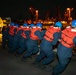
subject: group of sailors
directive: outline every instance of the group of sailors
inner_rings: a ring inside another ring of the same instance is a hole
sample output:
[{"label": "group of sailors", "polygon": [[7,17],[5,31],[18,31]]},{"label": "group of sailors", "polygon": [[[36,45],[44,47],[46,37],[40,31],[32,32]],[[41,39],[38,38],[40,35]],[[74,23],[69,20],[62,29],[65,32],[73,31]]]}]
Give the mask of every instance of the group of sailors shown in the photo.
[{"label": "group of sailors", "polygon": [[52,64],[50,63],[53,62],[54,58],[54,54],[53,47],[54,46],[58,43],[57,49],[57,53],[58,61],[57,65],[53,67],[51,71],[52,71],[52,75],[58,75],[64,71],[68,64],[70,60],[71,60],[73,47],[76,46],[76,20],[73,20],[71,24],[71,26],[69,26],[62,30],[62,26],[63,26],[61,22],[58,21],[54,24],[50,26],[45,30],[42,29],[43,24],[39,22],[35,24],[33,23],[32,22],[29,26],[28,23],[26,23],[20,24],[20,25],[13,22],[9,23],[11,24],[7,26],[2,32],[2,47],[4,48],[8,47],[8,52],[11,53],[15,52],[16,54],[16,56],[22,55],[23,52],[24,54],[22,58],[23,61],[25,61],[34,54],[38,54],[36,53],[41,52],[37,56],[34,62],[33,63],[34,66],[39,68],[42,69],[46,69],[48,64]]}]

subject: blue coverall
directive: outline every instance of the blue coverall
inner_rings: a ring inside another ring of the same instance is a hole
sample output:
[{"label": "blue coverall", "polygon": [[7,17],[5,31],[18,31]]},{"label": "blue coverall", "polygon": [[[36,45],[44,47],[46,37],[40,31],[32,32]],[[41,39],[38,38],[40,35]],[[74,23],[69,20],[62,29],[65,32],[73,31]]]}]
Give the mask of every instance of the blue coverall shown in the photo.
[{"label": "blue coverall", "polygon": [[[59,60],[57,65],[53,68],[53,75],[58,75],[63,72],[66,68],[71,59],[72,55],[72,51],[73,47],[72,48],[68,48],[64,46],[60,43],[57,49],[57,53],[58,57]],[[76,37],[74,37],[73,42],[76,47]]]},{"label": "blue coverall", "polygon": [[27,39],[28,41],[30,31],[28,30],[29,31],[24,31],[24,32],[26,36],[26,38],[25,38],[21,36],[20,38],[19,45],[19,49],[17,50],[17,54],[21,54],[25,51],[27,50],[26,43]]},{"label": "blue coverall", "polygon": [[4,29],[2,33],[2,47],[5,48],[7,44],[8,47],[8,40],[9,32],[8,34],[9,30],[9,26],[6,26],[8,27]]},{"label": "blue coverall", "polygon": [[[46,65],[48,64],[54,60],[54,54],[52,49],[53,49],[53,45],[56,45],[57,42],[60,37],[59,37],[59,33],[57,32],[52,35],[54,36],[54,40],[51,42],[48,41],[44,37],[40,45],[40,54],[39,54],[36,59],[35,62],[37,62],[37,63],[41,61],[41,62],[43,65]],[[46,57],[46,58],[45,57]],[[44,58],[45,58],[45,59]],[[42,59],[43,59],[43,60]],[[42,60],[42,61],[41,60]]]},{"label": "blue coverall", "polygon": [[[38,44],[38,40],[33,40],[30,38],[29,38],[26,44],[27,46],[27,51],[23,56],[24,59],[27,59],[25,58],[32,56],[30,55],[35,54],[39,51]],[[41,32],[38,30],[34,33],[34,34],[39,37],[40,40],[42,40],[44,32],[45,31]]]},{"label": "blue coverall", "polygon": [[8,47],[11,48],[13,43],[13,39],[15,34],[16,34],[17,29],[16,26],[13,32],[14,32],[14,35],[13,35],[9,34],[8,40],[9,38],[8,43]]},{"label": "blue coverall", "polygon": [[11,52],[16,51],[19,47],[19,43],[21,35],[21,34],[23,30],[19,30],[17,33],[16,35],[15,33],[12,43],[13,41],[12,48],[11,47],[9,51]]}]

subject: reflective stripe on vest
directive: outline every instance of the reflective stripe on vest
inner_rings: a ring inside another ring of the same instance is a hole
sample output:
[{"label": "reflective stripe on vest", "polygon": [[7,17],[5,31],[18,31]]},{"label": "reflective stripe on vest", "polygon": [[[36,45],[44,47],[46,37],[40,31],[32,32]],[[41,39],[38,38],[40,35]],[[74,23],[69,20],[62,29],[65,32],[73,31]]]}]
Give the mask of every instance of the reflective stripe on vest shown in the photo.
[{"label": "reflective stripe on vest", "polygon": [[33,28],[29,31],[31,31],[30,35],[29,35],[32,40],[39,40],[38,35],[37,37],[34,33],[38,30],[41,31],[41,29],[39,28]]},{"label": "reflective stripe on vest", "polygon": [[56,27],[56,29],[54,26],[50,26],[47,30],[44,37],[46,40],[52,42],[54,38],[53,35],[55,33],[60,31],[60,28]]},{"label": "reflective stripe on vest", "polygon": [[64,47],[72,48],[74,45],[73,40],[76,35],[76,32],[72,32],[71,29],[72,28],[66,28],[66,29],[62,31],[61,37],[61,41],[60,41],[62,45],[66,46]]}]

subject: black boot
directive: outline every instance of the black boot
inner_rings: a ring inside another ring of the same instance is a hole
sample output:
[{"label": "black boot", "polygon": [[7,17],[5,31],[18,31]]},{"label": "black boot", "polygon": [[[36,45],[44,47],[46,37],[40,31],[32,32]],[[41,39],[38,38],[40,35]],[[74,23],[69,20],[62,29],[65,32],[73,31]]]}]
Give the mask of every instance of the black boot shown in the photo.
[{"label": "black boot", "polygon": [[21,60],[25,62],[26,62],[26,58],[23,56]]},{"label": "black boot", "polygon": [[49,65],[45,65],[46,67],[44,70],[44,71],[51,72],[53,71],[53,67]]},{"label": "black boot", "polygon": [[60,75],[58,74],[54,74],[52,71],[52,75]]},{"label": "black boot", "polygon": [[34,67],[38,68],[39,66],[39,62],[34,61],[32,64]]},{"label": "black boot", "polygon": [[40,62],[38,65],[41,70],[43,70],[47,67],[45,65]]},{"label": "black boot", "polygon": [[15,52],[15,56],[18,57],[22,54],[16,53]]}]

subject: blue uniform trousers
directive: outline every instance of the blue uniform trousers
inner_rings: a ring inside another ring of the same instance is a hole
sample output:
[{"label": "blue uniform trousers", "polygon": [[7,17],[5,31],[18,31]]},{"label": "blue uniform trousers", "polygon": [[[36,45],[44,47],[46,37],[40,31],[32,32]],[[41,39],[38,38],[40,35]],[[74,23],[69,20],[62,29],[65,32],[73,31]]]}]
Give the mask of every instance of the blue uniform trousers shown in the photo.
[{"label": "blue uniform trousers", "polygon": [[2,47],[5,48],[7,44],[8,47],[8,37],[9,35],[7,31],[3,31],[2,36]]},{"label": "blue uniform trousers", "polygon": [[12,46],[12,48],[10,48],[10,52],[11,50],[12,52],[16,50],[18,47],[19,49],[19,37],[15,36],[14,35]]},{"label": "blue uniform trousers", "polygon": [[19,43],[21,35],[19,35],[23,32],[22,31],[21,29],[19,32],[18,30],[18,33],[14,35],[12,46],[12,48],[10,48],[10,51],[16,51],[19,47]]},{"label": "blue uniform trousers", "polygon": [[27,50],[26,43],[27,39],[26,39],[22,37],[21,36],[19,43],[19,49],[17,51],[18,54],[22,54],[23,52]]},{"label": "blue uniform trousers", "polygon": [[14,36],[9,34],[8,41],[8,47],[11,48],[13,43],[13,40]]},{"label": "blue uniform trousers", "polygon": [[72,53],[72,48],[68,48],[64,46],[61,44],[60,43],[57,49],[59,50],[57,50],[58,58],[58,63],[53,69],[53,73],[54,75],[58,75],[63,72],[66,68],[68,64],[71,59]]},{"label": "blue uniform trousers", "polygon": [[36,54],[39,50],[37,42],[38,44],[38,41],[37,40],[33,40],[29,38],[26,44],[27,44],[27,50],[25,54],[24,55],[25,59],[26,58],[32,55],[32,54]]},{"label": "blue uniform trousers", "polygon": [[[50,42],[44,39],[42,41],[40,46],[40,55],[38,55],[38,57],[36,58],[36,62],[39,62],[40,60],[42,60],[42,64],[46,65],[46,64],[49,64],[50,62],[53,61],[54,58],[54,54],[52,49],[52,44]],[[43,58],[44,58],[44,59]],[[43,59],[43,60],[42,59]]]}]

